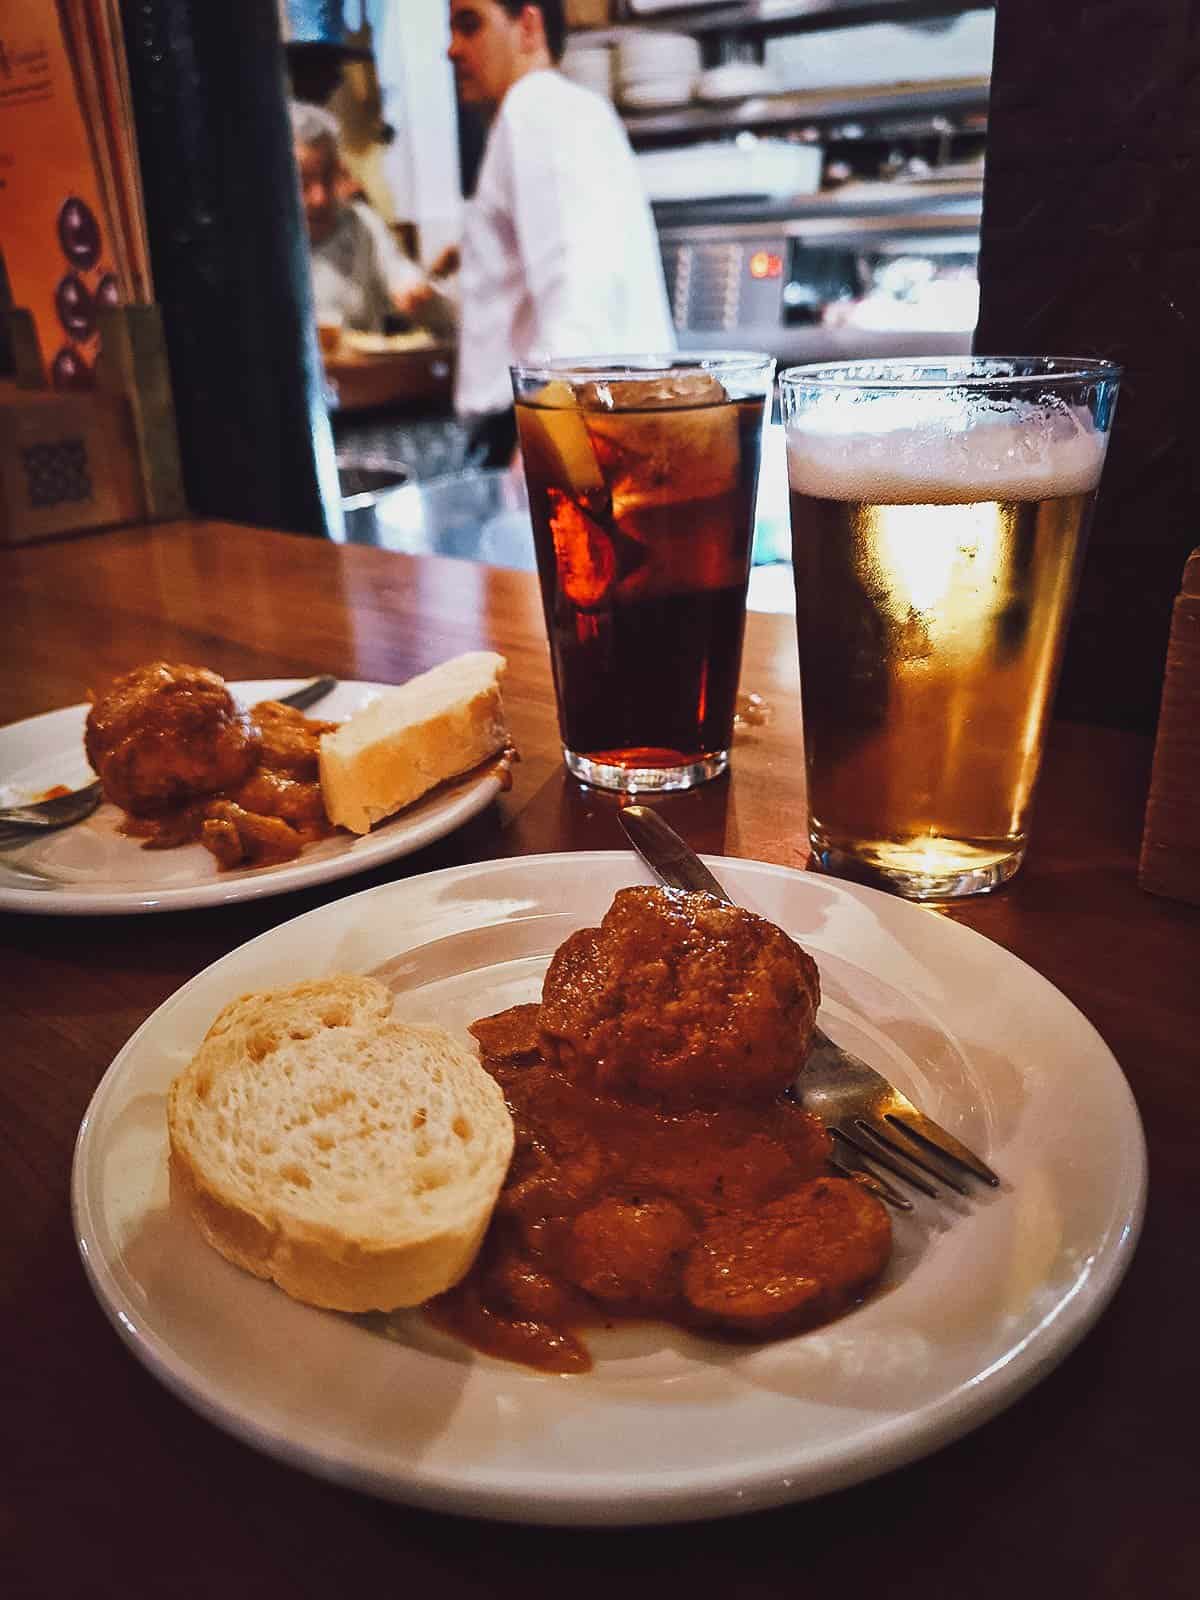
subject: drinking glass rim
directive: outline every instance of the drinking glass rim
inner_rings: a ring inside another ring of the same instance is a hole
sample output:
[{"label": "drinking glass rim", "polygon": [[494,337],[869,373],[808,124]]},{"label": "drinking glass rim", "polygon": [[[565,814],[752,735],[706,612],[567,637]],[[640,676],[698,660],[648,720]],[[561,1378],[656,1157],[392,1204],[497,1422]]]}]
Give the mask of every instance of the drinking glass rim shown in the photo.
[{"label": "drinking glass rim", "polygon": [[753,368],[765,371],[777,365],[776,358],[762,351],[689,351],[583,355],[515,363],[509,369],[513,380],[546,380],[575,373],[594,381],[618,381],[632,377],[653,378],[680,369],[712,372],[718,377],[722,371]]},{"label": "drinking glass rim", "polygon": [[[1123,375],[1124,368],[1118,363],[1095,357],[1013,356],[998,355],[867,359],[786,367],[777,377],[781,387],[822,389],[829,391],[854,389],[890,392],[965,389],[983,392],[1033,384],[1041,387],[1069,383],[1115,381]],[[1011,370],[1023,366],[1039,369],[1022,372]]]}]

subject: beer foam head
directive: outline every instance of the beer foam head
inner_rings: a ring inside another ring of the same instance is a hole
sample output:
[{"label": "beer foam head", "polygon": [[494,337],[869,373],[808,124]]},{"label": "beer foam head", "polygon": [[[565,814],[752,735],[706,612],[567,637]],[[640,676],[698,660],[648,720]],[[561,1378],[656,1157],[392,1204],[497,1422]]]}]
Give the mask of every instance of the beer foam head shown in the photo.
[{"label": "beer foam head", "polygon": [[1096,428],[1088,410],[1054,401],[965,402],[952,395],[911,395],[901,393],[860,399],[837,395],[821,398],[786,424],[790,483],[794,491],[827,499],[898,504],[967,503],[982,500],[1033,500],[1089,492],[1098,485],[1108,434]]}]

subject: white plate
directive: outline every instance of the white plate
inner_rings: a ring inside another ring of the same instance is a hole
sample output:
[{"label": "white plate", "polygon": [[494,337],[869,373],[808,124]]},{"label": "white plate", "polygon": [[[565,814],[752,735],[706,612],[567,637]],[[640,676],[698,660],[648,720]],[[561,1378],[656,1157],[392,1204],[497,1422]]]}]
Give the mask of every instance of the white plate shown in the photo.
[{"label": "white plate", "polygon": [[[445,786],[361,838],[341,831],[305,849],[298,859],[277,865],[220,872],[215,858],[198,843],[164,851],[148,851],[118,831],[124,813],[107,802],[83,822],[16,846],[0,848],[0,909],[69,915],[155,912],[232,903],[315,885],[371,868],[422,848],[451,832],[487,806],[501,788],[500,778],[488,771]],[[19,804],[60,783],[75,789],[93,778],[82,747],[87,708],[81,704],[0,728],[0,805]],[[311,710],[313,717],[343,720],[390,685],[343,681]],[[307,679],[232,682],[231,689],[246,704],[288,693]]]},{"label": "white plate", "polygon": [[932,912],[863,888],[763,864],[709,858],[733,896],[781,924],[813,952],[822,970],[824,1024],[833,1036],[886,1071],[936,1118],[976,1147],[1006,1182],[945,1227],[931,1216],[900,1227],[884,1290],[831,1327],[758,1348],[734,1348],[650,1323],[588,1337],[597,1365],[587,1376],[547,1376],[477,1354],[407,1312],[387,1327],[301,1306],[218,1258],[168,1200],[163,1096],[223,1003],[247,990],[331,972],[385,970],[402,1016],[462,1030],[472,1018],[538,996],[547,956],[573,928],[598,921],[618,887],[647,878],[632,854],[591,852],[489,862],[401,881],[341,899],[274,929],[208,968],[163,1005],[126,1045],[100,1084],[77,1139],[72,1192],[78,1243],[96,1294],[131,1351],[188,1404],[259,1449],[323,1476],[404,1502],[501,1519],[603,1525],[702,1518],[802,1499],[882,1473],[936,1449],[1011,1403],[1069,1352],[1111,1297],[1132,1255],[1145,1201],[1145,1152],[1139,1119],[1126,1081],[1098,1034],[1058,990],[1001,948]]},{"label": "white plate", "polygon": [[749,64],[730,64],[710,69],[701,75],[696,86],[697,98],[708,102],[717,103],[773,93],[778,90],[778,83],[773,73],[765,67]]},{"label": "white plate", "polygon": [[689,77],[678,79],[652,79],[625,85],[618,91],[620,104],[630,110],[652,110],[673,108],[688,104],[692,98],[693,80]]}]

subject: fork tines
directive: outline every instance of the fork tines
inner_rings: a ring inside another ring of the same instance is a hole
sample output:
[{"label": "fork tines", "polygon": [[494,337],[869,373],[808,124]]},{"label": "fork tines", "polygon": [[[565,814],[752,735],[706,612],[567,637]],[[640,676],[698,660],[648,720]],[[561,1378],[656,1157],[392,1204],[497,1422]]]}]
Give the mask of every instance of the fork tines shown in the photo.
[{"label": "fork tines", "polygon": [[791,1091],[804,1107],[820,1116],[835,1139],[834,1167],[861,1181],[898,1209],[912,1210],[912,1202],[883,1175],[888,1174],[932,1200],[944,1199],[946,1190],[966,1201],[973,1194],[968,1178],[995,1188],[1001,1179],[976,1153],[920,1110],[886,1078],[816,1028],[809,1056]]},{"label": "fork tines", "polygon": [[[963,1199],[969,1199],[972,1191],[951,1165],[956,1162],[965,1171],[990,1187],[999,1186],[1000,1179],[971,1151],[968,1160],[962,1160],[947,1146],[922,1137],[919,1131],[892,1112],[885,1119],[856,1116],[828,1125],[837,1143],[832,1165],[846,1175],[862,1181],[899,1210],[912,1210],[912,1202],[874,1169],[889,1173],[932,1200],[940,1199],[944,1188]],[[945,1140],[958,1144],[948,1133]]]}]

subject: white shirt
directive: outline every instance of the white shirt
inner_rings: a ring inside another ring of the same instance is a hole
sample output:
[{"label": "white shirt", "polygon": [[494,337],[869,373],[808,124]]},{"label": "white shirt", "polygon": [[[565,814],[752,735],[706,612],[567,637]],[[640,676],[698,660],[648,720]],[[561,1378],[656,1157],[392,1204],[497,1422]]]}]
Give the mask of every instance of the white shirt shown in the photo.
[{"label": "white shirt", "polygon": [[537,70],[518,80],[506,93],[489,134],[474,196],[465,207],[460,282],[461,328],[455,397],[458,413],[468,415],[500,411],[513,404],[508,366],[533,358],[671,351],[675,344],[656,231],[631,148],[611,103],[550,70]]},{"label": "white shirt", "polygon": [[405,257],[381,217],[367,206],[358,202],[341,207],[334,230],[327,239],[311,247],[313,296],[318,320],[330,320],[359,331],[382,332],[386,315],[393,309],[391,295],[402,294],[424,279],[420,268]]}]

